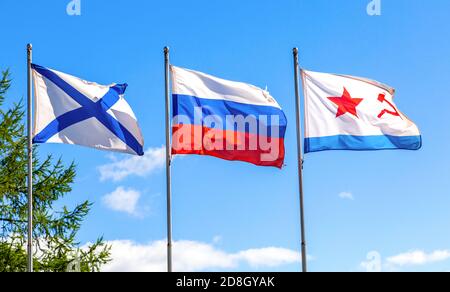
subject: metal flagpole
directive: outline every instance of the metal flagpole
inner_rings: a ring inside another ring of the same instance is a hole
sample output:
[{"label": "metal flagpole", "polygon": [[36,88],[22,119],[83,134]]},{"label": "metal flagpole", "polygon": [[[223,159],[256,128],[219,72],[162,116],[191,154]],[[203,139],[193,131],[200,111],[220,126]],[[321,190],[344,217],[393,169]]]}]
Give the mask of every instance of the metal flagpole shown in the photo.
[{"label": "metal flagpole", "polygon": [[170,85],[169,76],[170,63],[169,56],[169,48],[165,46],[164,50],[165,60],[165,95],[166,125],[166,179],[167,187],[166,185],[167,193],[167,238],[168,242],[167,247],[167,262],[168,272],[172,272],[172,225],[171,202],[171,132],[170,125],[171,127],[170,118],[171,120],[170,111],[170,94],[169,83]]},{"label": "metal flagpole", "polygon": [[306,243],[305,222],[304,205],[303,182],[303,153],[302,148],[301,125],[301,121],[300,117],[301,115],[300,102],[299,79],[299,70],[298,47],[293,49],[294,62],[295,74],[294,72],[295,80],[296,108],[296,115],[297,137],[298,164],[299,178],[299,184],[300,206],[301,240],[302,272],[307,272],[307,260]]},{"label": "metal flagpole", "polygon": [[33,246],[32,248],[33,240],[33,176],[33,154],[32,131],[32,73],[31,69],[32,57],[32,45],[28,43],[27,48],[27,79],[28,84],[27,95],[27,118],[28,152],[28,177],[27,181],[28,195],[28,241],[27,245],[28,265],[28,272],[33,272]]}]

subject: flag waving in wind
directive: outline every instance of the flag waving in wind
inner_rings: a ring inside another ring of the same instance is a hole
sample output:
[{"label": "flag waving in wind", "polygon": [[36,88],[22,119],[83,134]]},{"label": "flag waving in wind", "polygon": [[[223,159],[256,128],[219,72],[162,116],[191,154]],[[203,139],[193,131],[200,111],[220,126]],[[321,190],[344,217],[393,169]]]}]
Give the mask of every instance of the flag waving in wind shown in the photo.
[{"label": "flag waving in wind", "polygon": [[115,151],[137,155],[143,155],[143,138],[135,116],[131,108],[123,97],[128,84],[116,84],[105,86],[82,80],[76,77],[37,65],[31,64],[35,90],[35,115],[33,143],[59,143],[80,145],[103,150]]},{"label": "flag waving in wind", "polygon": [[208,155],[227,160],[248,162],[260,166],[272,166],[282,168],[285,156],[284,139],[287,123],[285,115],[276,101],[267,91],[248,84],[220,79],[203,73],[171,66],[173,93],[173,133],[172,154],[189,154]]},{"label": "flag waving in wind", "polygon": [[394,149],[419,150],[422,145],[422,139],[418,127],[401,112],[394,103],[394,89],[374,81],[356,77],[332,74],[320,73],[302,70],[305,100],[305,153],[328,150],[371,150]]}]

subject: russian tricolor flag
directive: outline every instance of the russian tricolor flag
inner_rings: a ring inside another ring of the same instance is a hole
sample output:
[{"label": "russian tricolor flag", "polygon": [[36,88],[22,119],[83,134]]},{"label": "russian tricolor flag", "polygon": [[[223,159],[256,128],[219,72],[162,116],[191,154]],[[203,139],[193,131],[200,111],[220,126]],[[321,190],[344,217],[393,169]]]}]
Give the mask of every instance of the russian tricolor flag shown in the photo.
[{"label": "russian tricolor flag", "polygon": [[287,124],[286,116],[276,101],[267,91],[248,84],[220,79],[203,73],[171,66],[173,102],[173,124],[172,154],[187,154],[208,155],[227,160],[248,162],[260,166],[271,166],[282,168],[285,155],[284,140]]}]

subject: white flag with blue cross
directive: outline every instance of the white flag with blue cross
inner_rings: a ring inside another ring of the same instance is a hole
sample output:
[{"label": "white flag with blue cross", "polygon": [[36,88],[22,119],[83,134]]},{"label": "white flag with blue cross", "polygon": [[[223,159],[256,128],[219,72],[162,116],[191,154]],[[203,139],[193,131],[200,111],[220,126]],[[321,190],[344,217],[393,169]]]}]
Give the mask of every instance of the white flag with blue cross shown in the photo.
[{"label": "white flag with blue cross", "polygon": [[103,150],[119,152],[142,156],[144,140],[135,115],[123,96],[128,84],[114,84],[105,86],[83,80],[73,76],[37,65],[33,64],[32,69],[35,91],[35,111],[33,143],[58,143],[79,145]]}]

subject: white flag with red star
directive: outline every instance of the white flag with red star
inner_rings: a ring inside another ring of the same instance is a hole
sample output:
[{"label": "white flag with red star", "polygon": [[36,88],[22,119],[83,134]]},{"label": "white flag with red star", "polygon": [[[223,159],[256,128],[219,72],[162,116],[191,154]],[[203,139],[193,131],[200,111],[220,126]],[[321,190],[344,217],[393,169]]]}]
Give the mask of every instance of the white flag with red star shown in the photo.
[{"label": "white flag with red star", "polygon": [[402,113],[398,109],[393,100],[395,91],[394,89],[372,80],[349,76],[314,72],[302,70],[302,76],[304,88],[305,104],[305,153],[329,150],[373,150],[396,149],[419,150],[422,145],[422,139],[418,127]]}]

